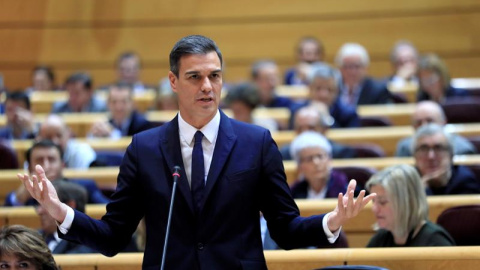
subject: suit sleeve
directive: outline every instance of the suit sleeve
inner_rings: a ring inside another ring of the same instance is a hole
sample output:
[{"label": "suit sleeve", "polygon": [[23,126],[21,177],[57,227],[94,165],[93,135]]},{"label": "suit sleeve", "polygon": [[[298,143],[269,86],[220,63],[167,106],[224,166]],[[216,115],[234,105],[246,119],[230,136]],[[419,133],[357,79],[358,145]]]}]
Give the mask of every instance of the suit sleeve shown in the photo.
[{"label": "suit sleeve", "polygon": [[125,248],[131,240],[131,237],[144,213],[144,202],[141,193],[141,187],[137,178],[137,163],[136,136],[128,147],[123,161],[120,170],[117,181],[117,188],[111,199],[111,202],[107,206],[107,214],[100,220],[94,219],[79,211],[75,211],[75,216],[71,228],[66,235],[61,235],[61,238],[83,244],[94,249],[107,256],[113,256]]},{"label": "suit sleeve", "polygon": [[299,210],[291,195],[286,179],[281,155],[269,132],[265,131],[262,150],[262,164],[260,205],[268,226],[271,236],[281,248],[290,249],[311,246],[327,245],[329,243],[323,230],[322,221],[324,215],[316,215],[304,218],[299,216]]}]

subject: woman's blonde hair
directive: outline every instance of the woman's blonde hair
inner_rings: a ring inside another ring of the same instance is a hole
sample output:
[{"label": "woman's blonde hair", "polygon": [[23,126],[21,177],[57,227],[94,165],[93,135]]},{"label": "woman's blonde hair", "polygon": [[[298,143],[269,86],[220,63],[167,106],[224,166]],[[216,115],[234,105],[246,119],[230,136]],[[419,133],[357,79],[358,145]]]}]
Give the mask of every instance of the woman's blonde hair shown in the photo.
[{"label": "woman's blonde hair", "polygon": [[428,219],[428,204],[426,198],[426,194],[419,174],[415,168],[409,165],[402,164],[389,167],[373,175],[366,184],[366,188],[370,191],[373,186],[380,186],[384,188],[392,206],[395,217],[394,231],[392,233],[401,237],[407,236],[409,232],[415,229],[419,224]]}]

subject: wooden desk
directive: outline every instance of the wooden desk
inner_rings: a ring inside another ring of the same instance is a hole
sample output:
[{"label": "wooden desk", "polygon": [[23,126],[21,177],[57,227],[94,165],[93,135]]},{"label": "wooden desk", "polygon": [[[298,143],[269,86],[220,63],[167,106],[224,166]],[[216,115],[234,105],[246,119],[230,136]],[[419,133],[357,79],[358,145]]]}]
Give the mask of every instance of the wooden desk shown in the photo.
[{"label": "wooden desk", "polygon": [[[40,113],[50,113],[52,109],[53,103],[60,101],[66,101],[68,98],[68,93],[65,91],[46,91],[44,92],[33,92],[30,98],[32,106],[32,111],[37,114]],[[134,98],[134,102],[136,107],[138,111],[144,112],[151,108],[154,104],[156,99],[156,93],[154,89],[150,89],[142,93],[135,93]],[[106,92],[98,92],[95,94],[97,98],[107,101],[107,97]]]},{"label": "wooden desk", "polygon": [[360,117],[369,117],[382,116],[387,118],[391,121],[393,125],[398,126],[404,125],[408,126],[411,125],[411,115],[413,114],[416,104],[410,103],[405,104],[398,104],[376,105],[362,105],[357,108],[357,112]]},{"label": "wooden desk", "polygon": [[[322,249],[294,250],[286,251],[282,250],[264,251],[268,269],[273,270],[296,270],[315,269],[328,266],[337,265],[374,265],[393,270],[400,270],[407,269],[412,270],[435,269],[477,269],[480,262],[480,247],[427,247],[405,248],[374,248]],[[143,253],[123,253],[111,258],[98,254],[54,255],[55,261],[65,270],[140,270],[143,258]]]}]

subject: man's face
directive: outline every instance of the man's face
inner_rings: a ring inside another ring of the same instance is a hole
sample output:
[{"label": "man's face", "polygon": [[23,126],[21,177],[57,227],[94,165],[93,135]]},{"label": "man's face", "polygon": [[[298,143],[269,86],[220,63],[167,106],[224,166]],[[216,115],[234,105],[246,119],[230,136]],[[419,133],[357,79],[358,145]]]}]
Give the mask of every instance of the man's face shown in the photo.
[{"label": "man's face", "polygon": [[117,88],[115,87],[110,89],[108,101],[108,107],[112,117],[115,122],[120,123],[124,121],[128,117],[129,117],[133,110],[134,105],[131,94],[128,88]]},{"label": "man's face", "polygon": [[423,125],[429,123],[435,123],[439,125],[445,125],[445,123],[437,109],[429,106],[419,106],[421,107],[417,107],[417,108],[412,116],[412,124],[415,129],[417,129]]},{"label": "man's face", "polygon": [[213,51],[206,54],[194,54],[183,56],[180,60],[180,66],[178,79],[175,74],[169,71],[169,78],[172,89],[178,96],[180,113],[184,120],[195,127],[200,128],[211,120],[217,112],[220,100],[222,85],[222,68],[220,60],[216,52]]},{"label": "man's face", "polygon": [[29,162],[29,167],[30,173],[34,173],[36,169],[34,169],[36,165],[41,165],[43,168],[48,179],[52,181],[62,178],[63,163],[58,150],[54,147],[38,147],[34,148],[31,154]]},{"label": "man's face", "polygon": [[309,86],[310,90],[310,96],[311,100],[321,102],[329,106],[332,104],[337,96],[337,89],[333,78],[329,79],[319,78],[315,78],[310,84]]},{"label": "man's face", "polygon": [[303,174],[309,184],[312,188],[319,187],[324,187],[328,180],[330,172],[330,158],[326,151],[319,147],[309,147],[304,149],[299,152],[299,173]]},{"label": "man's face", "polygon": [[92,95],[90,89],[85,88],[84,84],[81,82],[74,82],[66,85],[66,89],[69,93],[69,97],[68,102],[74,111],[79,112],[90,102],[91,96]]},{"label": "man's face", "polygon": [[366,75],[366,66],[362,62],[360,56],[348,56],[343,59],[343,62],[340,68],[342,78],[344,85],[352,87],[359,85],[362,81]]},{"label": "man's face", "polygon": [[7,119],[7,123],[13,125],[14,125],[18,124],[18,120],[17,113],[18,110],[28,110],[26,109],[26,105],[24,102],[13,100],[7,100],[5,104],[5,112]]},{"label": "man's face", "polygon": [[117,72],[118,74],[119,80],[128,83],[136,83],[139,79],[140,67],[139,63],[139,59],[136,57],[129,57],[124,59],[119,63]]},{"label": "man's face", "polygon": [[322,127],[320,123],[319,114],[309,113],[304,113],[300,114],[297,114],[295,119],[295,123],[294,124],[296,133],[299,134],[305,131],[315,131],[321,133],[323,133],[324,129]]},{"label": "man's face", "polygon": [[406,65],[411,65],[415,67],[417,67],[418,63],[417,55],[416,54],[413,48],[412,48],[408,46],[402,46],[397,50],[395,58],[396,58],[396,62],[394,63],[395,67],[397,70],[401,68]]},{"label": "man's face", "polygon": [[320,50],[318,46],[319,45],[312,41],[306,41],[301,44],[301,48],[299,52],[299,61],[307,63],[314,63],[321,60]]},{"label": "man's face", "polygon": [[36,71],[33,75],[32,82],[33,80],[33,88],[37,91],[46,91],[53,90],[53,86],[46,72],[42,70],[38,70],[40,71]]},{"label": "man's face", "polygon": [[415,164],[419,171],[422,176],[433,172],[447,170],[452,164],[452,158],[451,154],[448,150],[448,142],[446,137],[442,134],[436,134],[419,138],[414,153]]},{"label": "man's face", "polygon": [[60,146],[64,152],[69,138],[69,133],[66,127],[65,127],[60,123],[45,123],[41,125],[37,139],[42,140],[40,139],[45,139],[53,141],[56,144]]},{"label": "man's face", "polygon": [[252,118],[252,109],[242,101],[234,101],[229,106],[233,114],[234,119],[238,120],[243,122],[250,123],[250,122]]},{"label": "man's face", "polygon": [[269,102],[273,97],[276,88],[279,84],[279,72],[277,67],[273,65],[267,65],[260,69],[257,77],[255,80],[255,82],[258,87],[260,96],[263,103]]}]

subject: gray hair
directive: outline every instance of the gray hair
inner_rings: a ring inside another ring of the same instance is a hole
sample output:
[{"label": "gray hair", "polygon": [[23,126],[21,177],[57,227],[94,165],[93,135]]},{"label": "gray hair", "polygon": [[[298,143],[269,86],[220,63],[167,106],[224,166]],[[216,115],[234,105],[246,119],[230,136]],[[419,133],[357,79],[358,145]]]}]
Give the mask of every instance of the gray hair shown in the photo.
[{"label": "gray hair", "polygon": [[307,74],[307,79],[309,83],[313,82],[316,78],[322,79],[326,79],[326,80],[330,79],[334,79],[334,83],[338,81],[340,77],[340,74],[337,69],[332,68],[330,65],[323,63],[317,63],[313,64],[311,69],[308,75]]},{"label": "gray hair", "polygon": [[455,152],[454,151],[454,146],[452,137],[450,133],[442,126],[435,123],[430,123],[422,126],[417,130],[413,137],[411,148],[411,152],[415,154],[415,150],[418,146],[418,142],[421,138],[438,134],[442,134],[446,139],[448,145],[447,145],[449,153],[453,156]]},{"label": "gray hair", "polygon": [[357,43],[345,43],[339,50],[336,55],[335,62],[338,67],[341,67],[344,59],[347,57],[352,56],[359,56],[363,65],[368,67],[369,63],[369,56],[367,50],[361,45]]},{"label": "gray hair", "polygon": [[251,68],[251,77],[252,79],[256,79],[263,68],[270,67],[274,67],[278,68],[277,63],[276,65],[275,61],[267,59],[262,59],[264,60],[259,60],[254,63]]},{"label": "gray hair", "polygon": [[300,160],[299,153],[303,150],[307,148],[315,147],[319,147],[325,151],[330,157],[332,150],[331,145],[327,139],[322,135],[317,132],[311,131],[305,131],[296,137],[292,142],[290,146],[290,153],[293,159],[295,159],[299,164]]},{"label": "gray hair", "polygon": [[406,40],[398,40],[394,45],[390,53],[390,60],[392,63],[396,63],[397,61],[397,55],[398,51],[402,48],[410,48],[414,53],[417,59],[418,59],[418,51],[416,47],[410,41]]},{"label": "gray hair", "polygon": [[366,182],[366,187],[369,192],[373,186],[380,186],[384,188],[390,202],[391,202],[395,219],[394,230],[392,233],[401,237],[407,236],[409,232],[413,230],[422,222],[428,219],[428,204],[425,191],[419,174],[413,166],[402,164],[389,167],[375,174]]}]

